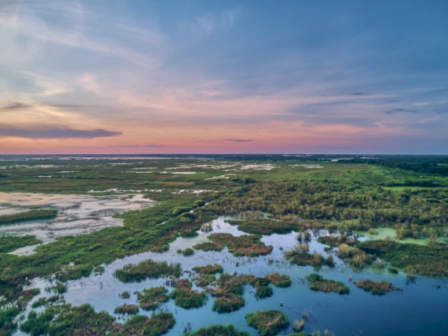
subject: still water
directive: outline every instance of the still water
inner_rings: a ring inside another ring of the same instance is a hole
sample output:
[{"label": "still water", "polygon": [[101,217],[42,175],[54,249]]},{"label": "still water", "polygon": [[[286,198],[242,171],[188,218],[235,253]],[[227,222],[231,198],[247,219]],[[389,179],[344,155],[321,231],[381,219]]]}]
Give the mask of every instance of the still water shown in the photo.
[{"label": "still water", "polygon": [[[74,305],[89,303],[97,310],[104,310],[113,315],[113,309],[124,303],[138,303],[133,292],[154,286],[164,285],[164,279],[150,280],[138,283],[125,284],[114,278],[113,272],[127,264],[149,259],[157,261],[180,262],[184,270],[190,270],[195,266],[219,263],[226,272],[250,273],[260,277],[275,272],[290,275],[293,285],[288,288],[274,288],[274,294],[271,298],[256,300],[253,288],[247,285],[244,297],[247,305],[238,311],[228,314],[219,314],[211,310],[214,298],[210,297],[206,305],[202,308],[188,310],[175,306],[172,299],[160,309],[171,311],[175,315],[176,323],[167,336],[182,335],[186,325],[190,324],[193,330],[215,324],[233,324],[238,328],[257,335],[255,330],[247,326],[244,316],[248,313],[268,309],[275,309],[283,311],[289,316],[291,323],[289,329],[283,330],[280,334],[292,332],[293,320],[301,320],[302,314],[305,310],[310,314],[310,319],[305,328],[306,332],[328,329],[338,335],[406,336],[437,335],[448,335],[448,286],[445,280],[432,278],[418,277],[415,283],[408,285],[404,274],[392,275],[385,272],[381,273],[371,270],[356,272],[335,258],[337,265],[334,269],[322,268],[319,272],[327,278],[342,281],[350,287],[350,294],[342,296],[334,293],[312,292],[305,280],[307,274],[314,272],[313,268],[290,265],[283,256],[284,251],[292,248],[297,242],[296,234],[263,236],[262,242],[275,247],[271,255],[253,258],[235,257],[226,250],[215,252],[196,251],[193,256],[185,257],[176,253],[177,249],[183,249],[207,240],[208,233],[199,232],[199,236],[194,238],[179,238],[172,243],[168,252],[162,253],[145,253],[118,260],[107,266],[104,274],[69,282],[68,291],[65,295],[66,301]],[[391,282],[403,291],[392,292],[382,296],[375,296],[356,287],[354,282],[368,277],[373,280],[383,280]],[[213,221],[213,232],[227,232],[236,236],[246,234],[226,223],[224,217]],[[310,252],[315,250],[326,256],[322,246],[314,236],[310,246]],[[123,300],[118,296],[124,291],[132,292],[130,300]],[[31,287],[45,287],[43,280],[37,280]],[[150,315],[150,312],[141,311],[140,313]],[[349,281],[349,276],[353,276],[353,281]],[[19,332],[15,335],[24,335]]]}]

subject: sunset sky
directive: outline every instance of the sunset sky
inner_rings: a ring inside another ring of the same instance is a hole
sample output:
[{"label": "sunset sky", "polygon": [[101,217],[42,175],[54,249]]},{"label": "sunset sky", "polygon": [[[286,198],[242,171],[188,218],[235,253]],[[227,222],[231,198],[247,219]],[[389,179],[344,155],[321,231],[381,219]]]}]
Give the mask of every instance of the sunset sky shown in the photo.
[{"label": "sunset sky", "polygon": [[69,0],[0,0],[0,154],[101,153],[357,153],[448,154],[448,0],[422,1],[267,1],[260,0],[230,1]]}]

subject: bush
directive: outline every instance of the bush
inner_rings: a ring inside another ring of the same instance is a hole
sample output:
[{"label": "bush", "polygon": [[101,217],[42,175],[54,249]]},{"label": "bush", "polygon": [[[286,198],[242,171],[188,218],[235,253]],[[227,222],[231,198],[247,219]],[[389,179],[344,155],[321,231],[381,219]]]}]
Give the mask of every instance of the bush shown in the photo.
[{"label": "bush", "polygon": [[274,310],[267,310],[265,311],[260,311],[255,313],[247,314],[245,317],[247,322],[249,326],[254,327],[258,331],[261,336],[274,336],[280,331],[288,327],[289,323],[288,317],[282,312]]}]

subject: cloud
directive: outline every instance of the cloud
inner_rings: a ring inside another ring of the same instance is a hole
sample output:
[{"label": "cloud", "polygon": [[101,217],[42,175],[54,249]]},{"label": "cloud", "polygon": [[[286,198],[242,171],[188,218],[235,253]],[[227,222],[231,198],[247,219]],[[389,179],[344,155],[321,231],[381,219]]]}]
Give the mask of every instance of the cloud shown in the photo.
[{"label": "cloud", "polygon": [[30,105],[24,103],[18,102],[14,102],[16,103],[13,103],[4,107],[0,108],[0,110],[18,110],[25,109],[30,107]]},{"label": "cloud", "polygon": [[60,94],[65,93],[69,91],[68,87],[65,83],[49,78],[30,72],[23,72],[23,75],[32,82],[33,85],[38,87],[42,89],[39,95],[47,96],[51,96]]},{"label": "cloud", "polygon": [[255,141],[255,139],[224,139],[224,141],[229,142],[237,142],[242,143]]},{"label": "cloud", "polygon": [[385,114],[389,114],[404,113],[419,113],[415,110],[403,108],[395,108],[393,109],[392,109],[384,111]]},{"label": "cloud", "polygon": [[66,127],[15,127],[4,125],[0,125],[0,137],[14,137],[32,139],[56,139],[79,138],[89,139],[101,137],[109,137],[123,134],[121,132],[111,131],[101,129],[89,130],[74,129]]},{"label": "cloud", "polygon": [[160,148],[171,147],[161,144],[147,144],[145,145],[114,145],[106,146],[109,148]]}]

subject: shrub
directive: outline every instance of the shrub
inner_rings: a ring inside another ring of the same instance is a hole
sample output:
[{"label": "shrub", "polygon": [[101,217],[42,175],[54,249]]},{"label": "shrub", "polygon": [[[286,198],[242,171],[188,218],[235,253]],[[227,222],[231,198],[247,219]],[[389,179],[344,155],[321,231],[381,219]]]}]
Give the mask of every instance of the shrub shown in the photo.
[{"label": "shrub", "polygon": [[261,311],[249,314],[245,316],[247,322],[249,326],[254,327],[258,331],[261,336],[274,336],[280,331],[288,327],[289,323],[288,317],[282,312],[274,310],[268,310],[264,311]]}]

